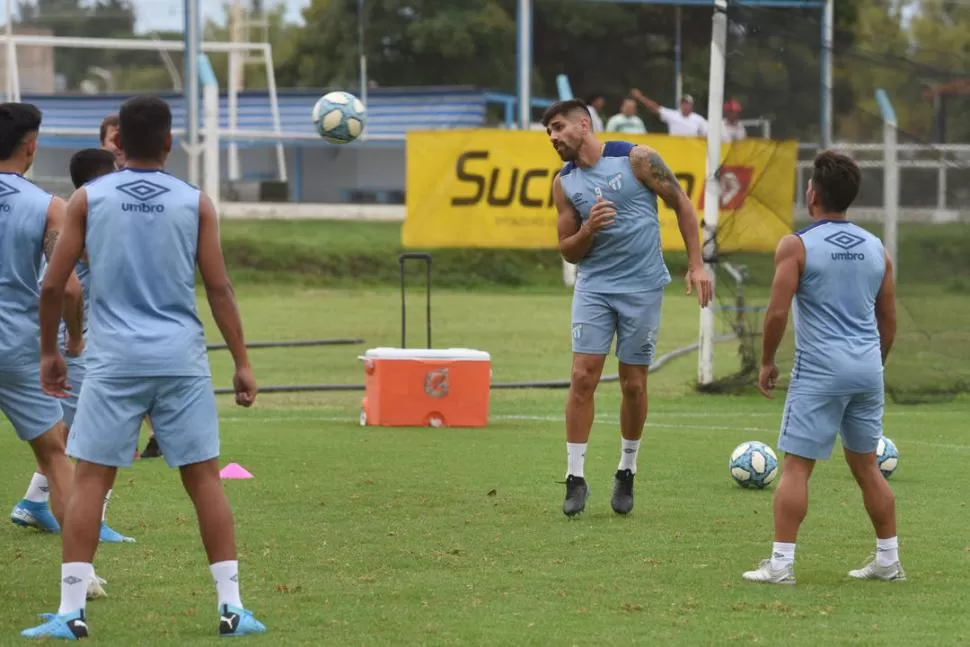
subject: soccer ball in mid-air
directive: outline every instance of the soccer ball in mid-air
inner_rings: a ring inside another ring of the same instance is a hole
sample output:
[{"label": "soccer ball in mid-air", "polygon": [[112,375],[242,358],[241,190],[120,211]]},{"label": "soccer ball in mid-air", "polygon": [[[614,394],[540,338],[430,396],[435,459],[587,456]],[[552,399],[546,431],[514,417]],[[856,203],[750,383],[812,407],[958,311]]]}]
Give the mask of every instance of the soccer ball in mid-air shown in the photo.
[{"label": "soccer ball in mid-air", "polygon": [[320,98],[313,107],[312,114],[313,123],[319,135],[331,143],[340,144],[345,144],[353,141],[361,134],[366,124],[366,110],[364,104],[356,97],[348,92],[336,91],[327,94]]},{"label": "soccer ball in mid-air", "polygon": [[773,482],[777,475],[778,469],[778,462],[776,454],[768,445],[758,441],[750,441],[739,444],[732,452],[729,463],[731,475],[740,486],[747,488],[763,489]]},{"label": "soccer ball in mid-air", "polygon": [[876,452],[876,458],[877,464],[884,477],[888,479],[897,469],[899,458],[898,450],[893,441],[885,437],[879,439]]}]

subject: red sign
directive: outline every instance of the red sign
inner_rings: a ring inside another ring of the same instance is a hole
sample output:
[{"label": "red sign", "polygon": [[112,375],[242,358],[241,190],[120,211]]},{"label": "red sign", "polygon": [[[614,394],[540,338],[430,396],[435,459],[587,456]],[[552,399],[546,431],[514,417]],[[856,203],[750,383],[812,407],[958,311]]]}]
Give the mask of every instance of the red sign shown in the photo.
[{"label": "red sign", "polygon": [[[721,210],[739,210],[743,205],[752,182],[755,168],[746,166],[721,166],[720,171],[720,194],[719,198]],[[706,192],[702,191],[699,209],[703,210]]]}]

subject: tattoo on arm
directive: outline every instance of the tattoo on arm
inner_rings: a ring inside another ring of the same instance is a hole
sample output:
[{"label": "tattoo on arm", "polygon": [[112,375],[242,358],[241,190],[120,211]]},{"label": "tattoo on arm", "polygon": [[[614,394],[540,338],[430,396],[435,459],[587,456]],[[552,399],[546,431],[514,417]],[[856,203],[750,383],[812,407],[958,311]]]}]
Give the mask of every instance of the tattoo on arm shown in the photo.
[{"label": "tattoo on arm", "polygon": [[49,231],[45,233],[43,244],[44,253],[48,261],[49,261],[51,257],[59,236],[59,231]]},{"label": "tattoo on arm", "polygon": [[658,153],[652,149],[637,147],[631,154],[631,161],[635,175],[668,204],[673,207],[683,194],[683,190],[673,173]]}]

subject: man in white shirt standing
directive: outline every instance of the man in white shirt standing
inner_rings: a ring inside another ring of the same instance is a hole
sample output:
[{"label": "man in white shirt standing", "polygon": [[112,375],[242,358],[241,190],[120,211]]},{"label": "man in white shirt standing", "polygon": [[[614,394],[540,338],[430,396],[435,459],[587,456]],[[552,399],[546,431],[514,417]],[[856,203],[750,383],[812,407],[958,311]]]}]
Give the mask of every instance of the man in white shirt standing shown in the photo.
[{"label": "man in white shirt standing", "polygon": [[732,99],[724,104],[724,117],[722,129],[722,143],[729,143],[746,139],[746,132],[745,128],[740,122],[741,111],[742,109],[741,105],[736,99]]},{"label": "man in white shirt standing", "polygon": [[647,97],[638,89],[632,89],[631,96],[644,105],[647,109],[656,114],[668,127],[668,131],[671,136],[694,137],[707,137],[707,120],[693,111],[694,101],[692,95],[686,94],[681,97],[679,110],[674,110],[664,107]]},{"label": "man in white shirt standing", "polygon": [[605,107],[605,98],[599,94],[591,94],[586,97],[585,101],[590,117],[593,132],[601,132],[605,129],[599,112]]},{"label": "man in white shirt standing", "polygon": [[613,115],[608,121],[606,127],[606,132],[614,132],[628,134],[646,134],[647,131],[642,120],[636,113],[636,104],[634,100],[630,98],[625,98],[622,103],[620,113]]}]

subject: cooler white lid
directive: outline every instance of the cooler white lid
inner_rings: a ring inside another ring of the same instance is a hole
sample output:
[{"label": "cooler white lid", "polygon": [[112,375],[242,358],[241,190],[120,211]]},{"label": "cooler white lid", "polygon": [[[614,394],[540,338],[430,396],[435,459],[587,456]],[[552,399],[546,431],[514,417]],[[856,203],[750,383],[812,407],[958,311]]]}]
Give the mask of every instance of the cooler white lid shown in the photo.
[{"label": "cooler white lid", "polygon": [[401,360],[409,359],[458,360],[469,361],[490,361],[490,353],[482,351],[464,348],[434,349],[407,348],[379,347],[367,350],[361,359],[397,359]]}]

